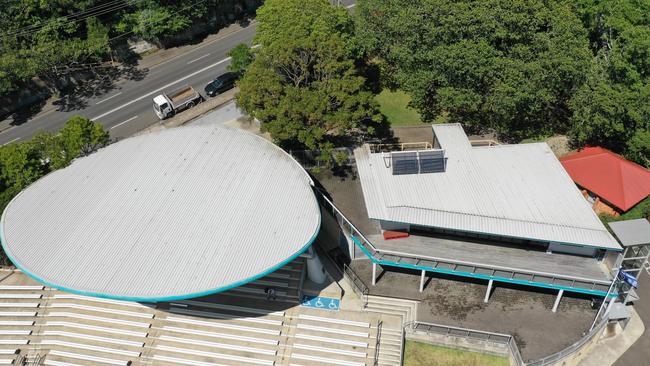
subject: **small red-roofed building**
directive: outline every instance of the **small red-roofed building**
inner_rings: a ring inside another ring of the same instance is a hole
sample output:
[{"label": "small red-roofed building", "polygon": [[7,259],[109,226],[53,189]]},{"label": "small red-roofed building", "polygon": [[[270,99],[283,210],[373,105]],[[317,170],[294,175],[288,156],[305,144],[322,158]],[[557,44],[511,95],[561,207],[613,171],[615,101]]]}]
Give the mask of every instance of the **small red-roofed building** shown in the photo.
[{"label": "small red-roofed building", "polygon": [[650,171],[635,163],[627,160],[619,155],[600,147],[588,147],[560,158],[560,162],[576,184],[580,187],[587,200],[593,204],[593,209],[598,213],[604,213],[616,216],[626,212],[650,195]]}]

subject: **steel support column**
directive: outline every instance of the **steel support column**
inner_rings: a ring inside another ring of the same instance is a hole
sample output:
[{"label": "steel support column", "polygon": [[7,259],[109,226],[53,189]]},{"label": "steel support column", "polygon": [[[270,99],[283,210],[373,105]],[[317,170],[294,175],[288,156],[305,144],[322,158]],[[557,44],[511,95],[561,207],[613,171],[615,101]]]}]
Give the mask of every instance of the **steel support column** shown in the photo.
[{"label": "steel support column", "polygon": [[372,271],[372,285],[374,286],[376,283],[376,270],[377,264],[373,262]]},{"label": "steel support column", "polygon": [[556,312],[559,305],[561,299],[563,295],[564,290],[563,289],[559,290],[559,291],[552,309],[553,314],[554,313]]},{"label": "steel support column", "polygon": [[425,279],[425,272],[423,269],[421,272],[421,278],[419,290],[420,293],[423,292]]},{"label": "steel support column", "polygon": [[484,303],[487,303],[489,299],[493,284],[493,280],[491,278],[488,283],[488,285],[484,299]]}]

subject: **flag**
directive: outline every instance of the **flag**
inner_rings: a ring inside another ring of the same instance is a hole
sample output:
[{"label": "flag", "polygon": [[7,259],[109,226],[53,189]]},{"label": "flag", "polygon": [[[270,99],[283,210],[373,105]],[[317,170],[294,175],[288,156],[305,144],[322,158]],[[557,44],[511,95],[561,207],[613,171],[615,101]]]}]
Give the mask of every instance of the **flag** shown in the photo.
[{"label": "flag", "polygon": [[622,270],[620,270],[618,274],[618,276],[619,280],[623,281],[631,286],[635,288],[638,288],[638,282],[636,278],[632,275]]}]

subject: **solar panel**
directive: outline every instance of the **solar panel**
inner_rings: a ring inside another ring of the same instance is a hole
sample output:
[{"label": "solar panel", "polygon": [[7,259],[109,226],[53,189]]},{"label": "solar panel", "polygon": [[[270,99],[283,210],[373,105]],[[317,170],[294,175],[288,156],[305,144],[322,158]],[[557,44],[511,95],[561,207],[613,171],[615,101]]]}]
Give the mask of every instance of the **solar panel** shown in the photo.
[{"label": "solar panel", "polygon": [[418,152],[419,158],[420,173],[425,173],[444,172],[445,168],[444,150],[427,150]]},{"label": "solar panel", "polygon": [[396,151],[390,153],[392,170],[392,175],[419,174],[426,173],[443,172],[445,169],[445,163],[444,150],[434,149],[436,150],[406,151]]},{"label": "solar panel", "polygon": [[395,175],[414,174],[418,174],[419,170],[417,155],[417,151],[402,151],[398,152],[391,152],[391,158],[392,174]]}]

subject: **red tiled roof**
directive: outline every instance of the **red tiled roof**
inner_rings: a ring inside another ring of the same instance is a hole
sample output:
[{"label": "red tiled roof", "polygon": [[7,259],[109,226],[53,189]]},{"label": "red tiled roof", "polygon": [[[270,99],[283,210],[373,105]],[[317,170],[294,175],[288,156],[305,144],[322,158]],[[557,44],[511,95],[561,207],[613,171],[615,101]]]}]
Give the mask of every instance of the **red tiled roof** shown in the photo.
[{"label": "red tiled roof", "polygon": [[623,211],[627,211],[650,194],[650,171],[606,149],[599,147],[587,147],[575,153],[560,158],[561,163],[574,181],[579,185],[594,193]]}]

